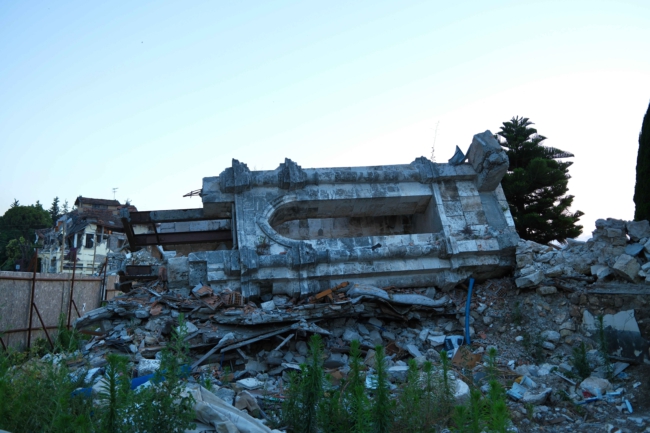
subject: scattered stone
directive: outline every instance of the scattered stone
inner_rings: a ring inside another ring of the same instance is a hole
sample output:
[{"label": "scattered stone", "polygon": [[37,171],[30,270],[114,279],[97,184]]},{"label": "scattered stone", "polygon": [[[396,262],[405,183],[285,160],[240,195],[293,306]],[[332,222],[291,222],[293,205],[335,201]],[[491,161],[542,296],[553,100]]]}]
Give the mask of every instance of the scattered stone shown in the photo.
[{"label": "scattered stone", "polygon": [[548,341],[546,341],[542,343],[542,347],[545,349],[550,350],[555,350],[556,346],[552,343]]},{"label": "scattered stone", "polygon": [[[301,340],[301,341],[296,342],[296,351],[302,356],[307,356],[309,352],[307,343],[306,342]],[[358,340],[361,338],[355,338]],[[351,340],[345,340],[348,341],[353,341]]]},{"label": "scattered stone", "polygon": [[536,292],[540,295],[549,295],[557,293],[557,288],[554,286],[539,286],[536,290]]},{"label": "scattered stone", "polygon": [[276,309],[275,301],[271,300],[266,302],[261,303],[261,308],[266,311],[271,311]]},{"label": "scattered stone", "polygon": [[579,388],[588,392],[594,396],[602,396],[606,394],[606,392],[612,389],[612,385],[607,379],[591,376],[584,380],[580,383]]},{"label": "scattered stone", "polygon": [[551,330],[546,330],[541,333],[541,337],[545,339],[547,341],[554,342],[558,342],[560,339],[560,335],[558,332]]}]

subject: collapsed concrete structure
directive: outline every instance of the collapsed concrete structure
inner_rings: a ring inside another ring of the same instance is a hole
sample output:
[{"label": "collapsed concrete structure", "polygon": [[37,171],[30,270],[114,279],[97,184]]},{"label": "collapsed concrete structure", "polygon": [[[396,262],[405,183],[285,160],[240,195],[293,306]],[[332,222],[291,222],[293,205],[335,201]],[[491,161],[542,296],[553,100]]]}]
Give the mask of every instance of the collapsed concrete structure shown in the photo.
[{"label": "collapsed concrete structure", "polygon": [[[204,178],[201,194],[204,209],[129,213],[127,209],[121,214],[131,246],[204,241],[216,243],[214,250],[189,252],[185,257],[167,257],[170,288],[208,284],[217,290],[226,288],[240,292],[246,299],[268,294],[281,294],[302,298],[348,281],[382,287],[427,287],[450,288],[470,276],[480,279],[500,276],[514,269],[516,245],[519,241],[500,182],[508,167],[508,158],[490,131],[475,135],[465,158],[456,156],[450,164],[437,164],[422,156],[408,165],[305,169],[288,159],[273,171],[253,171],[237,160],[218,176]],[[151,224],[154,234],[135,236],[132,224]]]}]

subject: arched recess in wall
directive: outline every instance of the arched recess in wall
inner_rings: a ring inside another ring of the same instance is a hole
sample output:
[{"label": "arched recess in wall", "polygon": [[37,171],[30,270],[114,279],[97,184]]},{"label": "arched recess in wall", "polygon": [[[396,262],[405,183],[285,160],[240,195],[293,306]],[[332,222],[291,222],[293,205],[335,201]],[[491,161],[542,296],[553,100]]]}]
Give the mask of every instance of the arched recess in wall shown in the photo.
[{"label": "arched recess in wall", "polygon": [[350,238],[366,236],[381,236],[442,232],[442,227],[433,197],[429,195],[359,198],[304,201],[288,201],[277,206],[267,222],[281,237],[297,240],[340,238]]}]

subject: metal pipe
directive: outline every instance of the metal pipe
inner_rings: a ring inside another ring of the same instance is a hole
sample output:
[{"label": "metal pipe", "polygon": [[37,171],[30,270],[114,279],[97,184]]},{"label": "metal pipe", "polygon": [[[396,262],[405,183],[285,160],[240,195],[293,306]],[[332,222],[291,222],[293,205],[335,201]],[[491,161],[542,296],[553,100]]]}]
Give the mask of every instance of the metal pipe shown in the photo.
[{"label": "metal pipe", "polygon": [[466,304],[465,315],[465,336],[466,344],[470,346],[470,333],[469,329],[470,325],[470,307],[473,288],[474,283],[474,279],[470,278],[468,293]]},{"label": "metal pipe", "polygon": [[[66,276],[65,278],[41,278],[43,277],[36,278],[36,281],[61,282],[66,282],[71,280],[71,278]],[[32,277],[8,276],[0,275],[0,280],[10,280],[31,281]],[[83,277],[75,279],[77,281],[101,281],[101,277]]]},{"label": "metal pipe", "polygon": [[34,309],[36,312],[38,316],[39,320],[41,324],[41,328],[45,333],[49,343],[50,343],[51,347],[54,348],[54,346],[43,320],[37,307],[35,304],[32,304]]}]

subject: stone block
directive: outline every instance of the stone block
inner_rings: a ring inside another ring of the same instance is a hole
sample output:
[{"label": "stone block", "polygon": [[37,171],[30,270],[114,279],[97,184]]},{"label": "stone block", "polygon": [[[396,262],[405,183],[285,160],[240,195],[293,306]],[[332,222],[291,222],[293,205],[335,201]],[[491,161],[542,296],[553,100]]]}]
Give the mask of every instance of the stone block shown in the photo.
[{"label": "stone block", "polygon": [[627,232],[630,238],[633,242],[637,242],[641,239],[650,237],[650,224],[646,219],[641,221],[630,221],[626,222],[626,226]]},{"label": "stone block", "polygon": [[622,254],[616,261],[612,268],[616,274],[620,276],[630,282],[634,282],[637,277],[638,277],[638,273],[641,267],[636,258],[626,254]]}]

